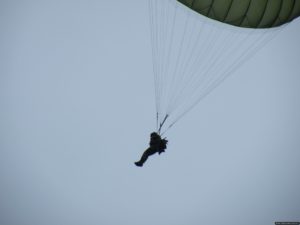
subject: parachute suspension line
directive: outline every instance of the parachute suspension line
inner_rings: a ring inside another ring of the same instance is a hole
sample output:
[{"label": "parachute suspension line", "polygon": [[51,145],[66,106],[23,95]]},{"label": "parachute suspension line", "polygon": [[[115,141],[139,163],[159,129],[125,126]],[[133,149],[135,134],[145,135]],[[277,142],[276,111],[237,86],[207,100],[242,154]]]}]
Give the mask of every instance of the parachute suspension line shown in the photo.
[{"label": "parachute suspension line", "polygon": [[[254,48],[253,53],[247,55],[251,55],[248,57],[243,57],[243,58],[242,62],[238,63],[234,63],[230,66],[234,69],[229,69],[228,68],[229,72],[224,72],[225,75],[222,79],[222,76],[220,80],[217,75],[216,77],[212,76],[206,83],[206,87],[202,88],[202,90],[200,90],[204,93],[200,93],[200,100],[190,106],[192,109],[194,104],[195,105],[203,98],[212,90],[217,86],[229,75],[234,72],[235,69],[237,68],[252,55],[256,52],[257,52],[257,49]],[[253,41],[248,47],[251,51],[252,49],[252,47],[251,46],[255,44],[255,42],[261,43],[256,40],[261,39],[261,37],[265,34],[262,34],[258,39]],[[266,44],[269,40],[267,38],[262,45],[262,46]],[[170,127],[174,125],[175,124],[171,124]],[[217,73],[218,69],[215,69],[216,71]],[[246,53],[250,51],[248,50],[247,50]],[[238,60],[237,62],[241,61],[242,60]],[[222,67],[221,68],[223,67],[219,65],[218,67]],[[187,111],[189,111],[188,109]],[[245,56],[245,53],[244,54]],[[224,63],[225,65],[225,62]],[[211,86],[213,87],[210,87]]]},{"label": "parachute suspension line", "polygon": [[[209,63],[205,63],[203,70],[203,72],[198,72],[197,68],[194,69],[189,82],[184,87],[181,91],[179,96],[175,104],[178,108],[182,102],[185,102],[186,98],[189,97],[197,92],[197,90],[204,86],[204,84],[209,82],[210,79],[214,79],[214,77],[218,76],[217,70],[214,68],[221,68],[220,70],[225,67],[219,66],[228,63],[223,59],[231,55],[235,52],[235,48],[230,48],[232,40],[234,36],[234,33],[230,33],[224,34],[220,32],[219,40],[215,40],[216,42],[215,46],[212,46],[211,55],[208,59]],[[182,94],[188,86],[189,88],[189,95],[182,95]],[[222,41],[221,46],[217,44],[220,39]],[[240,46],[240,42],[237,42],[236,46]],[[184,96],[181,99],[180,96]],[[220,62],[223,61],[223,64]]]},{"label": "parachute suspension line", "polygon": [[159,10],[161,10],[160,1],[158,0],[151,0],[153,1],[155,6],[154,9],[153,14],[156,19],[155,22],[156,37],[155,41],[155,45],[157,49],[156,63],[158,78],[158,82],[157,86],[158,92],[158,98],[157,102],[158,108],[158,120],[160,120],[161,110],[162,105],[161,103],[161,99],[162,85],[163,85],[162,81],[162,77],[160,73],[160,68],[162,64],[161,59],[161,40],[160,15],[161,15]]},{"label": "parachute suspension line", "polygon": [[165,99],[166,93],[166,89],[165,84],[167,80],[167,76],[169,69],[169,60],[173,46],[173,36],[175,24],[176,23],[177,5],[176,6],[173,14],[172,23],[170,27],[169,23],[171,23],[170,13],[170,9],[169,5],[168,0],[149,0],[150,28],[151,26],[151,39],[153,63],[155,91],[156,112],[157,120],[157,129],[159,123],[161,123],[165,111],[163,107]]},{"label": "parachute suspension line", "polygon": [[[238,68],[247,60],[250,58],[270,40],[268,36],[263,31],[262,33],[258,35],[256,39],[255,39],[249,44],[244,52],[240,55],[239,56],[225,71],[226,72],[221,73],[219,77],[216,77],[216,79],[210,79],[209,83],[206,84],[208,90],[207,91],[208,93],[222,82],[227,76],[231,74]],[[275,35],[276,35],[276,32],[270,34],[270,36]],[[216,67],[214,72],[218,71],[218,67]],[[225,68],[220,64],[219,67],[221,68]],[[206,95],[205,91],[202,95]],[[248,39],[248,37],[245,38]]]},{"label": "parachute suspension line", "polygon": [[[161,7],[160,20],[159,20],[161,35],[160,41],[162,53],[161,51],[161,57],[160,62],[161,60],[160,72],[159,72],[161,80],[161,83],[164,84],[165,76],[164,71],[165,63],[166,41],[166,37],[167,33],[166,30],[168,27],[168,23],[169,19],[168,16],[169,12],[166,1],[160,1],[158,2],[162,5]],[[165,93],[163,86],[161,88],[161,100],[160,100],[161,102]],[[159,104],[163,105],[163,101]],[[163,116],[163,112],[161,112],[162,114]]]},{"label": "parachute suspension line", "polygon": [[[167,89],[165,84],[167,80],[168,67],[167,69],[166,67],[168,66],[168,62],[166,62],[170,56],[166,57],[166,55],[170,55],[170,52],[172,48],[172,40],[173,36],[172,34],[175,24],[176,19],[176,15],[173,16],[173,20],[171,28],[171,30],[167,29],[171,26],[169,26],[169,21],[171,20],[169,17],[170,11],[169,13],[170,9],[168,6],[168,2],[159,0],[161,6],[162,4],[161,9],[163,13],[161,13],[162,16],[160,17],[161,33],[162,34],[160,42],[161,42],[162,57],[161,59],[160,78],[161,85],[162,83],[160,94],[160,103],[163,107],[165,104],[165,100],[167,93]],[[166,108],[162,107],[161,111],[160,123],[162,123],[161,121],[164,120],[164,115],[166,115],[165,109]],[[167,46],[167,43],[169,43],[169,46]]]},{"label": "parachute suspension line", "polygon": [[[195,39],[193,43],[193,46],[197,46],[192,49],[190,54],[186,58],[182,71],[182,72],[179,73],[182,74],[180,82],[177,84],[182,87],[180,88],[179,86],[179,90],[186,86],[185,82],[184,81],[188,78],[187,73],[188,66],[191,64],[193,58],[194,59],[195,59],[194,65],[198,61],[194,58],[198,58],[200,57],[195,57],[196,49],[198,48],[199,42],[200,39],[203,32],[201,31],[204,29],[202,29],[205,24],[206,23],[202,23],[200,29],[198,29],[198,32]],[[202,57],[205,51],[204,50],[200,52]],[[174,101],[176,98],[174,94],[172,101]],[[170,110],[171,112],[172,110],[172,105],[171,103]],[[190,36],[195,35],[192,32]],[[189,51],[190,50],[187,50],[187,55]],[[194,32],[197,29],[193,29]],[[180,90],[179,93],[178,95],[180,95]],[[194,21],[196,22],[195,18]],[[194,25],[193,27],[195,27]],[[198,55],[200,55],[199,53]]]},{"label": "parachute suspension line", "polygon": [[158,79],[157,68],[157,64],[155,60],[157,59],[156,54],[156,50],[154,46],[155,45],[154,38],[154,28],[153,9],[153,5],[151,0],[148,1],[149,19],[150,26],[151,42],[152,57],[153,63],[152,63],[154,79],[155,97],[156,108],[157,122],[157,130],[158,128],[158,114],[159,110],[158,101]]},{"label": "parachute suspension line", "polygon": [[[203,66],[201,66],[205,72],[202,73],[201,76],[197,76],[197,68],[196,66],[193,70],[191,74],[187,75],[188,78],[189,76],[189,80],[190,80],[185,87],[189,87],[189,90],[187,90],[191,93],[193,93],[195,85],[197,88],[198,86],[198,84],[203,82],[206,78],[207,74],[207,71],[214,65],[212,64],[205,63]],[[182,95],[181,93],[182,93],[186,90],[182,89],[181,92],[179,95],[177,95],[176,99],[174,102],[174,111],[180,104],[180,99],[182,99],[188,95]],[[221,53],[216,54],[212,54],[206,58],[208,58],[208,61],[213,62],[215,56],[217,55],[221,56],[222,52],[220,48],[219,51]],[[211,46],[212,49],[214,49],[214,46]],[[221,34],[220,36],[217,37],[221,37]],[[216,38],[215,40],[217,40]],[[183,97],[180,97],[181,96]]]},{"label": "parachute suspension line", "polygon": [[[205,97],[215,88],[223,82],[227,76],[233,73],[234,72],[233,69],[228,69],[226,73],[225,71],[222,75],[224,76],[220,76],[212,77],[205,83],[205,87],[203,87],[200,93],[200,96],[198,93],[198,98],[179,116],[175,119],[175,121],[170,125],[172,126],[176,123],[186,114],[191,110]],[[230,65],[230,67],[237,69],[240,64],[241,66],[242,62],[246,61],[248,57],[243,56],[240,57],[244,59],[242,61],[241,59],[234,63],[235,64]],[[247,56],[249,55],[247,53],[247,55],[245,54]],[[185,108],[184,106],[181,108]],[[255,51],[252,52],[255,53]]]},{"label": "parachute suspension line", "polygon": [[183,47],[186,35],[188,22],[189,22],[189,16],[191,14],[188,14],[188,16],[185,18],[184,29],[182,33],[182,35],[180,39],[179,53],[177,54],[175,66],[174,72],[172,74],[172,80],[170,84],[171,86],[169,93],[169,95],[167,99],[168,104],[167,109],[167,114],[169,111],[169,106],[170,100],[172,97],[173,92],[174,94],[174,87],[178,78],[177,79],[178,73],[178,66],[180,62],[180,60],[182,56]]},{"label": "parachute suspension line", "polygon": [[261,49],[276,36],[277,36],[282,29],[283,28],[281,28],[271,32],[273,33],[266,34],[266,31],[258,35],[257,39],[253,41],[251,45],[246,49],[240,57],[238,61],[237,59],[222,75],[215,80],[212,80],[212,85],[210,85],[208,92],[209,92],[221,83],[226,78],[240,67],[244,62],[248,60]]},{"label": "parachute suspension line", "polygon": [[165,75],[163,74],[165,62],[164,64],[165,59],[165,55],[166,29],[168,26],[168,8],[166,5],[166,1],[155,0],[157,5],[156,10],[157,20],[157,24],[159,24],[159,33],[157,41],[157,46],[158,44],[160,52],[159,54],[158,65],[159,69],[158,73],[159,77],[158,81],[159,83],[158,95],[159,97],[157,101],[157,103],[159,106],[159,110],[157,113],[157,130],[158,132],[161,128],[160,123],[161,125],[161,117],[163,114],[162,107],[163,103],[162,102],[164,94],[164,89],[163,87]]},{"label": "parachute suspension line", "polygon": [[157,111],[156,116],[156,131],[160,130],[159,129],[159,116]]},{"label": "parachute suspension line", "polygon": [[[199,55],[195,59],[193,64],[187,72],[182,74],[183,79],[188,81],[186,82],[182,82],[183,84],[179,90],[174,96],[172,104],[172,111],[176,110],[176,108],[179,99],[188,95],[183,95],[184,91],[188,88],[190,89],[191,84],[192,85],[196,85],[195,80],[196,79],[201,79],[205,78],[204,75],[197,76],[200,74],[197,74],[197,69],[203,67],[203,70],[208,67],[209,67],[210,63],[208,63],[218,54],[213,54],[213,49],[214,49],[216,45],[214,44],[223,36],[220,34],[215,36],[215,32],[211,32],[211,30],[210,29],[209,35],[201,42],[200,43],[201,50]],[[205,57],[204,58],[205,53],[209,54]],[[219,48],[219,52],[222,53],[222,52]]]},{"label": "parachute suspension line", "polygon": [[[205,97],[214,89],[218,86],[230,75],[237,69],[246,61],[254,55],[261,49],[270,41],[276,37],[282,30],[283,27],[279,28],[277,28],[274,32],[266,36],[265,35],[266,31],[265,33],[261,33],[257,39],[261,39],[254,47],[250,45],[246,51],[240,56],[239,60],[238,60],[233,64],[217,79],[213,81],[212,85],[210,85],[209,90],[208,90],[201,95],[199,97],[191,106],[184,111],[169,125],[165,131],[165,132],[175,125],[175,124],[193,108]],[[255,44],[255,41],[253,41],[253,44]]]},{"label": "parachute suspension line", "polygon": [[163,24],[162,22],[164,21],[163,16],[164,8],[161,0],[156,0],[156,12],[157,22],[158,36],[157,43],[159,51],[158,66],[159,73],[158,71],[159,77],[159,94],[160,98],[159,101],[160,109],[160,113],[161,115],[161,110],[162,104],[161,100],[163,93],[163,84],[162,79],[163,81],[163,75],[161,72],[163,65],[163,46],[162,42],[163,36]]},{"label": "parachute suspension line", "polygon": [[[232,35],[228,35],[230,36],[224,37],[224,44],[220,50],[214,54],[219,56],[220,57],[215,57],[209,60],[211,63],[206,69],[203,73],[198,79],[194,80],[190,87],[189,95],[184,95],[185,98],[181,100],[180,104],[178,102],[178,106],[182,106],[181,104],[186,102],[187,97],[194,98],[200,97],[209,93],[212,89],[210,89],[210,84],[219,77],[222,73],[217,71],[221,71],[226,70],[225,65],[229,62],[226,60],[221,60],[235,53],[235,48],[241,45],[238,41],[235,47],[234,45],[233,48],[229,48],[228,42],[227,44],[225,40],[227,39],[231,40]],[[236,60],[240,59],[237,55]],[[246,36],[245,40],[248,38]],[[183,107],[184,109],[184,104]]]},{"label": "parachute suspension line", "polygon": [[[188,32],[190,26],[191,14],[187,12],[185,13],[187,14],[185,19],[184,30],[182,34],[182,38],[181,40],[179,53],[177,55],[177,59],[175,65],[175,70],[173,74],[174,76],[173,84],[173,88],[170,93],[169,103],[167,109],[169,114],[170,113],[172,112],[172,103],[177,91],[176,91],[182,82],[184,77],[182,74],[182,68],[184,63],[188,57],[187,58],[188,49],[190,49],[191,41],[192,38],[195,32],[195,29],[191,29],[191,33]],[[184,37],[189,37],[189,39],[188,40]]]},{"label": "parachute suspension line", "polygon": [[[163,82],[165,86],[164,93],[164,94],[162,97],[164,101],[164,105],[168,104],[167,103],[167,95],[172,86],[171,85],[169,81],[170,66],[171,62],[170,61],[172,53],[172,51],[174,48],[174,34],[176,22],[177,14],[177,3],[174,8],[170,8],[174,11],[169,14],[172,14],[171,23],[171,28],[170,30],[166,29],[167,34],[166,37],[168,45],[166,50],[165,57],[166,64],[162,73],[163,79],[164,77]],[[166,115],[170,115],[169,114],[165,108],[165,111]]]},{"label": "parachute suspension line", "polygon": [[[214,43],[222,36],[220,35],[216,35],[214,30],[210,28],[208,35],[204,37],[203,41],[200,41],[200,45],[201,49],[200,54],[198,54],[195,58],[194,62],[184,75],[184,77],[186,77],[188,81],[185,85],[183,85],[179,92],[179,96],[183,93],[186,88],[192,83],[193,84],[196,74],[196,69],[200,67],[201,68],[206,65],[209,57],[212,57],[212,51],[209,49],[213,49],[215,44]],[[209,54],[205,56],[205,54]]]},{"label": "parachute suspension line", "polygon": [[[191,31],[188,36],[189,36],[189,38],[186,49],[183,54],[185,55],[182,58],[178,71],[178,75],[179,79],[175,86],[174,90],[180,90],[180,86],[183,86],[185,78],[185,76],[184,75],[188,65],[191,60],[196,48],[192,48],[192,46],[194,46],[198,45],[202,29],[198,29],[198,32],[196,36],[196,21],[194,18],[191,27]],[[169,113],[172,109],[172,102],[174,101],[174,97],[176,100],[176,94],[175,92],[170,101],[171,104],[169,104]],[[194,36],[195,37],[197,38],[194,40],[192,40]],[[191,17],[192,16],[189,16],[189,21]],[[204,23],[200,24],[203,25]]]},{"label": "parachute suspension line", "polygon": [[[216,76],[208,76],[208,78],[205,83],[205,88],[204,86],[203,91],[205,95],[205,92],[210,92],[212,89],[209,88],[210,84],[219,77],[222,76],[222,71],[221,73],[217,71],[221,71],[226,70],[226,64],[229,62],[226,60],[222,60],[216,64],[214,63],[213,67],[211,67],[209,72],[212,74],[216,74]],[[224,53],[222,57],[227,57],[234,54],[234,53],[238,51],[238,48],[241,48],[243,43],[247,42],[247,41],[251,35],[251,34],[247,35],[242,39],[240,41],[236,42],[235,46],[232,46],[232,48],[226,48],[227,52],[224,51]],[[229,66],[232,66],[236,64],[236,62],[238,62],[243,55],[242,55],[236,54],[236,56],[235,58]],[[249,42],[250,43],[248,47],[250,49],[254,47],[257,40],[257,43],[261,38],[263,36],[259,36],[259,38],[251,43]],[[194,88],[196,92],[197,87],[194,87]]]}]

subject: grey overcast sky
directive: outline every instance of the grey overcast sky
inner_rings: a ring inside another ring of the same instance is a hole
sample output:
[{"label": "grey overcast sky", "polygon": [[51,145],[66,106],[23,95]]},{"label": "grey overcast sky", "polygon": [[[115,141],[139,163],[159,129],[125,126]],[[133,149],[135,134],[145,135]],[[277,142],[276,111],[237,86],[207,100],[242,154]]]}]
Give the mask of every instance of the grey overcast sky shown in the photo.
[{"label": "grey overcast sky", "polygon": [[149,134],[155,127],[155,110],[147,0],[110,1],[30,0],[1,0],[0,5],[0,217],[0,225],[197,225],[201,224],[210,225],[270,225],[277,221],[300,221],[300,180],[299,176],[300,140],[300,20],[295,20],[281,33],[208,96],[167,134],[170,141],[166,154],[151,157],[143,168],[136,168],[132,162],[138,159],[148,144]]}]

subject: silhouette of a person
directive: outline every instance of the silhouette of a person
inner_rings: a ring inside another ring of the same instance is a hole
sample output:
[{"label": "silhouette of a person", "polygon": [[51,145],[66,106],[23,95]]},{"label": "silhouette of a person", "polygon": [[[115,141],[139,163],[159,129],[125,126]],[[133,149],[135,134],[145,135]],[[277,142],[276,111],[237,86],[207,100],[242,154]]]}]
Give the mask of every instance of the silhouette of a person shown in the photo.
[{"label": "silhouette of a person", "polygon": [[162,139],[160,135],[155,132],[153,132],[152,134],[151,132],[150,139],[149,148],[145,150],[140,160],[136,162],[135,163],[136,166],[142,167],[144,163],[145,163],[149,156],[153,155],[153,154],[157,153],[162,154],[160,153],[165,152],[165,150],[167,147],[167,142],[169,142],[165,139]]}]

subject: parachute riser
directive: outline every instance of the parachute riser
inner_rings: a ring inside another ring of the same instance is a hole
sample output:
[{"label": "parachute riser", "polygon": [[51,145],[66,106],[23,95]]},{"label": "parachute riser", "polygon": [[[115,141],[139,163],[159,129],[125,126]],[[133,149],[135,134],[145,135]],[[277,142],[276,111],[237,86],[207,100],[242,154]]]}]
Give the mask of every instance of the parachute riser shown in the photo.
[{"label": "parachute riser", "polygon": [[169,116],[168,113],[164,118],[162,122],[161,121],[158,131],[159,135],[164,124]]}]

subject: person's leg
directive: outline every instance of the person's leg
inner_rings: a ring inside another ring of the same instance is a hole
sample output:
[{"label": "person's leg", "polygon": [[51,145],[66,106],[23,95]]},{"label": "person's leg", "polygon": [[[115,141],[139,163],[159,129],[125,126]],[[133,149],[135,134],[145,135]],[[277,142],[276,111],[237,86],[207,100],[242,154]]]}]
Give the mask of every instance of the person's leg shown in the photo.
[{"label": "person's leg", "polygon": [[156,152],[156,151],[150,148],[148,148],[143,154],[141,158],[138,162],[135,162],[135,165],[139,166],[143,166],[143,165],[147,160],[149,156],[155,154]]}]

